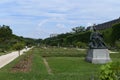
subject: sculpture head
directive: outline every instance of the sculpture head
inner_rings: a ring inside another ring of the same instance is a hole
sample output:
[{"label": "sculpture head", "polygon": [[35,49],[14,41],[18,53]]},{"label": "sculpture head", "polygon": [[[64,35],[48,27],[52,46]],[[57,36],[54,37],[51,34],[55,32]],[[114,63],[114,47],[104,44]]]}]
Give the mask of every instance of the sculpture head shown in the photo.
[{"label": "sculpture head", "polygon": [[97,32],[96,31],[96,28],[97,27],[93,26],[93,31]]},{"label": "sculpture head", "polygon": [[93,32],[96,32],[96,27],[95,26],[91,26],[90,30]]}]

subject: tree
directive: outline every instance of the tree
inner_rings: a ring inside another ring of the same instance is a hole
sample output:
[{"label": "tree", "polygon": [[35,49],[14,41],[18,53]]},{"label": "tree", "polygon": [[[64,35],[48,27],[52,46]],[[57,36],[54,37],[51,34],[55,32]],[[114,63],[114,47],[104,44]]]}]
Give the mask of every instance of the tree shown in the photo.
[{"label": "tree", "polygon": [[113,28],[112,35],[112,40],[115,45],[115,42],[120,39],[120,23],[116,23],[118,24],[113,25],[112,30]]},{"label": "tree", "polygon": [[79,27],[72,28],[72,31],[76,33],[83,32],[85,31],[85,27],[81,26]]},{"label": "tree", "polygon": [[2,25],[4,26],[0,26],[0,47],[2,51],[8,50],[10,47],[9,45],[11,44],[9,44],[12,36],[12,30],[8,27],[10,26]]},{"label": "tree", "polygon": [[20,42],[18,42],[14,45],[14,49],[17,50],[18,50],[18,53],[20,57],[20,50],[24,48],[24,43]]},{"label": "tree", "polygon": [[8,27],[10,26],[6,26],[4,25],[0,27],[0,38],[7,39],[9,39],[12,35],[12,30]]},{"label": "tree", "polygon": [[38,42],[36,40],[38,39],[29,38],[25,38],[21,36],[18,36],[12,33],[12,28],[11,30],[10,26],[4,25],[1,26],[0,24],[0,53],[1,51],[4,52],[14,49],[13,46],[16,46],[14,45],[18,42],[22,43],[21,42],[25,44],[25,45],[29,47],[30,46],[32,46],[36,44]]},{"label": "tree", "polygon": [[74,44],[76,45],[75,46],[79,48],[86,48],[86,44],[82,42],[78,42]]}]

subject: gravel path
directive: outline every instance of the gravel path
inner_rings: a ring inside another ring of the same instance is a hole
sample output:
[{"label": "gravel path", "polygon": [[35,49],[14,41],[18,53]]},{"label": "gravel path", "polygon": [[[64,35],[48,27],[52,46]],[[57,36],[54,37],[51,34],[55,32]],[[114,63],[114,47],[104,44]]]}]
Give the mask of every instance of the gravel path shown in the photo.
[{"label": "gravel path", "polygon": [[[19,57],[18,51],[13,51],[15,52],[12,52],[8,54],[0,56],[0,68],[4,67],[6,65],[18,57]],[[31,49],[31,48],[26,49],[28,50],[24,49],[20,51],[20,55],[21,55],[25,52]]]}]

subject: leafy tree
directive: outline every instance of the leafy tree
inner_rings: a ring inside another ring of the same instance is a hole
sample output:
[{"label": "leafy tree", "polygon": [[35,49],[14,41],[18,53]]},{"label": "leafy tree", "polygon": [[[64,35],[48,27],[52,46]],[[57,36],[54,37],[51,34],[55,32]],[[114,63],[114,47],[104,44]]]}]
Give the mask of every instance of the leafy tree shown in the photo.
[{"label": "leafy tree", "polygon": [[75,45],[76,47],[81,48],[85,48],[86,46],[86,44],[82,42],[76,42]]},{"label": "leafy tree", "polygon": [[37,39],[29,38],[25,38],[21,36],[18,36],[12,33],[12,29],[10,29],[10,26],[5,25],[1,25],[3,26],[0,26],[0,51],[4,52],[8,50],[12,50],[14,48],[12,46],[16,45],[17,42],[21,42],[28,46],[31,46],[37,44]]},{"label": "leafy tree", "polygon": [[18,50],[18,53],[20,57],[20,50],[24,48],[24,43],[20,42],[16,42],[18,43],[14,44],[14,49],[17,50]]},{"label": "leafy tree", "polygon": [[115,45],[115,42],[120,39],[120,23],[116,23],[118,24],[113,25],[112,30],[113,28],[112,35],[112,40]]},{"label": "leafy tree", "polygon": [[112,36],[111,38],[112,32],[112,28],[110,28],[100,31],[103,35],[104,40],[108,47],[109,47],[113,46],[112,41]]},{"label": "leafy tree", "polygon": [[72,31],[76,33],[83,32],[85,31],[85,27],[81,26],[79,27],[72,28]]},{"label": "leafy tree", "polygon": [[[70,46],[74,46],[78,43],[76,42],[83,42],[84,45],[85,43],[84,48],[85,46],[89,41],[90,33],[92,32],[88,31],[86,31],[85,32],[84,27],[79,27],[80,30],[75,32],[76,33],[72,33],[60,34],[58,36],[54,37],[46,38],[47,39],[43,40],[43,43],[51,46],[57,46],[59,43],[59,46],[69,47]],[[72,29],[75,30],[77,30],[77,28]]]},{"label": "leafy tree", "polygon": [[4,25],[0,27],[0,38],[4,39],[2,40],[10,38],[12,35],[12,30],[8,27],[10,26],[6,26]]},{"label": "leafy tree", "polygon": [[8,50],[9,47],[10,49],[9,45],[10,47],[10,43],[9,43],[11,39],[12,35],[12,30],[8,27],[10,26],[8,26],[2,25],[4,26],[0,26],[0,47],[2,50],[3,51]]}]

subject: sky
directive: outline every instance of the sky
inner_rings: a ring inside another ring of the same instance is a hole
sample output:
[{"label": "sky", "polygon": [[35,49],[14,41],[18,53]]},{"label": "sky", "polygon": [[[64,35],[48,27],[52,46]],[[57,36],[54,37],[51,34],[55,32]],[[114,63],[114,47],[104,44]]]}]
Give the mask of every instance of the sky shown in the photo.
[{"label": "sky", "polygon": [[58,34],[63,33],[70,32],[72,28],[79,26],[85,26],[85,27],[89,26],[93,24],[98,24],[115,19],[119,18],[120,16],[120,1],[118,0],[0,0],[0,25],[8,25],[13,31],[13,33],[19,36],[34,38],[42,38],[42,39],[46,38],[50,36],[50,34]]}]

